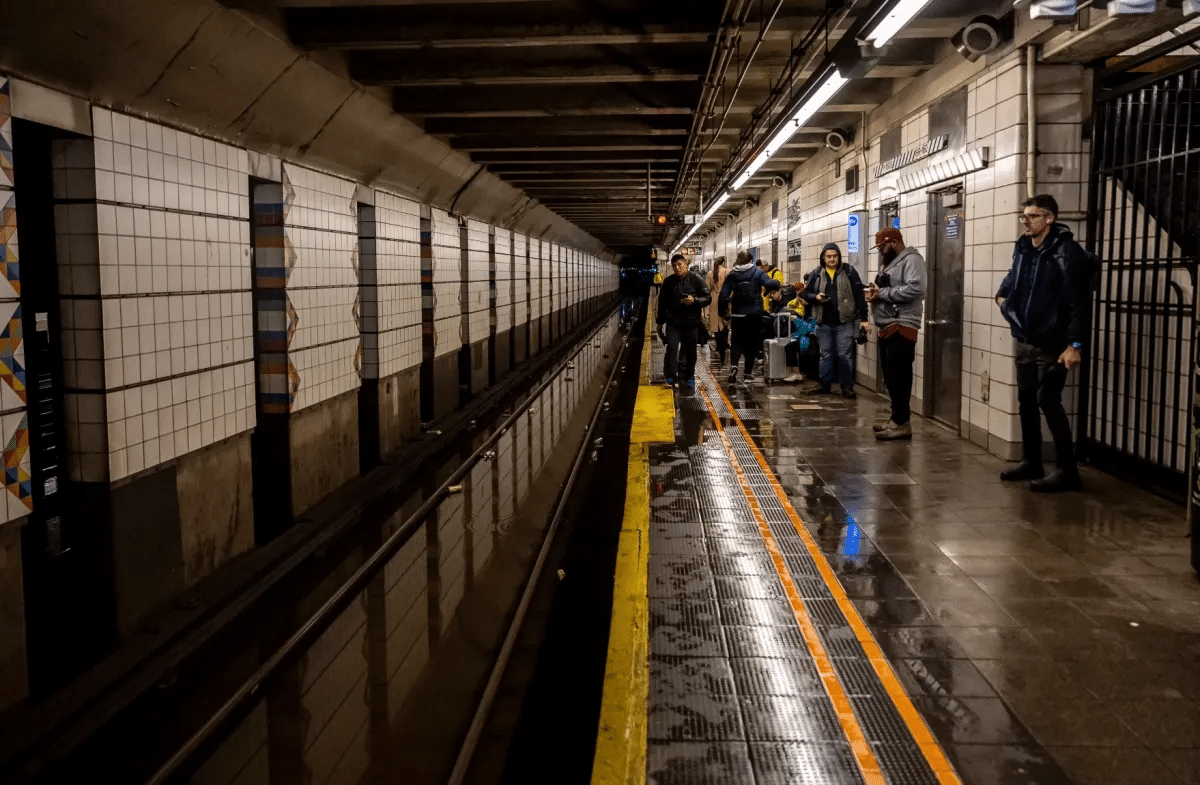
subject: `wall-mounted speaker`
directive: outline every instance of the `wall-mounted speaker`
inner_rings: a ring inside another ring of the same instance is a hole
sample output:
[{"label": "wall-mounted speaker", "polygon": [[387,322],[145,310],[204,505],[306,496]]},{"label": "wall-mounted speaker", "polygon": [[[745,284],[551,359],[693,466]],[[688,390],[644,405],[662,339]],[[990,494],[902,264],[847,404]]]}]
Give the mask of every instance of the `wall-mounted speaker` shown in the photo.
[{"label": "wall-mounted speaker", "polygon": [[832,129],[826,134],[825,141],[826,148],[832,151],[837,152],[844,151],[853,140],[853,132],[842,129]]},{"label": "wall-mounted speaker", "polygon": [[1006,29],[1006,25],[992,16],[982,15],[975,18],[951,37],[951,43],[962,56],[972,62],[998,49],[1007,37],[1011,37],[1011,30]]}]

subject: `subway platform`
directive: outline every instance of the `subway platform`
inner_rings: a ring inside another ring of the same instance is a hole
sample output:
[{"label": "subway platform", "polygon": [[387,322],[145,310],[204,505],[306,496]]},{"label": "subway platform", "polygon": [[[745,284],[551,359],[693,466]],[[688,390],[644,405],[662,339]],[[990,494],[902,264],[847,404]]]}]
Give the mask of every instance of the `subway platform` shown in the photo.
[{"label": "subway platform", "polygon": [[592,783],[1018,783],[1198,783],[1200,776],[1200,588],[1189,564],[1183,511],[1113,477],[1085,470],[1085,492],[1047,497],[998,480],[1004,462],[935,424],[915,420],[913,442],[877,442],[869,426],[887,416],[886,400],[865,392],[857,400],[805,395],[790,385],[730,385],[701,357],[695,393],[663,386],[661,343],[647,341],[634,425],[603,705]]}]

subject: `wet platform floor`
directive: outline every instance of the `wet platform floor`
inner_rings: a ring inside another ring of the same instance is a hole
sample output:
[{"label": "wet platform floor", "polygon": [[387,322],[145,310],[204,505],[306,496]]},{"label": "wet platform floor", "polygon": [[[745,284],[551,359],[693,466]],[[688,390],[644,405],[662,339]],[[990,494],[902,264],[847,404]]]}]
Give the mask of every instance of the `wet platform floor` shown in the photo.
[{"label": "wet platform floor", "polygon": [[[869,426],[887,416],[886,401],[864,391],[857,400],[803,394],[797,385],[727,385],[700,368],[697,392],[676,391],[675,444],[650,447],[650,674],[647,773],[651,783],[895,782],[1038,783],[1197,783],[1200,776],[1200,586],[1188,563],[1183,510],[1103,474],[1085,473],[1085,492],[1045,497],[997,479],[1005,463],[938,425],[915,421],[913,442],[877,442]],[[876,668],[850,617],[857,616],[890,667]],[[651,383],[661,383],[661,345],[653,343]]]}]

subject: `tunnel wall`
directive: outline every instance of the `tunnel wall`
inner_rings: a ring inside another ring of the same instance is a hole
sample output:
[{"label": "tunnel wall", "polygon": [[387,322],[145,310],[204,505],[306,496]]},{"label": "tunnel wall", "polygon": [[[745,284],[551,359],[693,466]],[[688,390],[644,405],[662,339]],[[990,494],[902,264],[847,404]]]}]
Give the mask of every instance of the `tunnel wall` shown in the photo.
[{"label": "tunnel wall", "polygon": [[[263,465],[284,477],[289,516],[297,517],[375,462],[393,456],[420,433],[422,384],[436,403],[434,422],[452,413],[519,361],[537,354],[589,311],[616,296],[618,269],[590,251],[575,250],[576,265],[567,268],[565,246],[340,176],[18,81],[20,88],[0,123],[9,128],[8,114],[63,131],[52,145],[55,256],[37,263],[57,265],[66,457],[70,480],[101,506],[87,509],[110,542],[109,550],[92,554],[97,572],[110,575],[110,627],[117,640],[134,632],[144,619],[239,555],[264,542],[258,482]],[[0,708],[26,695],[21,532],[28,524],[42,525],[28,488],[29,459],[19,383],[4,385],[2,420],[14,465],[0,524]],[[12,296],[0,295],[0,303],[16,313],[20,303],[14,183],[22,167],[18,149],[1,185]],[[577,279],[552,290],[552,276],[567,274]],[[264,458],[259,444],[269,437],[278,441]],[[19,339],[6,364],[23,358]],[[273,417],[280,427],[268,435],[263,425]],[[433,374],[422,381],[422,363],[431,363]]]}]

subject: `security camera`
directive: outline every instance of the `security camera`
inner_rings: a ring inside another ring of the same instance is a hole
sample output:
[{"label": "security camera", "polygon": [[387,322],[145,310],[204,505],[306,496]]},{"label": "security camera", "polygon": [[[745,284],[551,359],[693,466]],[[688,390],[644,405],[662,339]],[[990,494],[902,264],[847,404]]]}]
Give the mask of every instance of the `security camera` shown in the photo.
[{"label": "security camera", "polygon": [[853,132],[845,129],[832,129],[825,135],[825,145],[827,149],[836,152],[842,152],[853,141]]},{"label": "security camera", "polygon": [[950,42],[963,57],[972,62],[976,61],[981,57],[997,50],[1005,40],[1012,37],[1011,23],[1007,24],[989,15],[982,15],[974,18],[951,37]]},{"label": "security camera", "polygon": [[772,184],[775,188],[780,189],[784,188],[787,184],[787,180],[781,176],[777,175],[772,178]]}]

